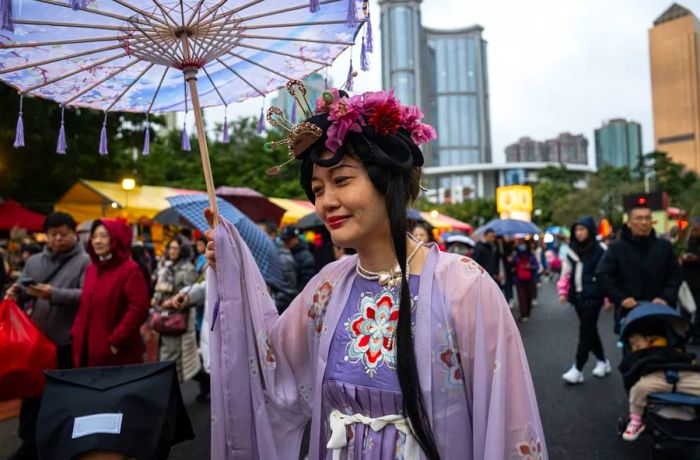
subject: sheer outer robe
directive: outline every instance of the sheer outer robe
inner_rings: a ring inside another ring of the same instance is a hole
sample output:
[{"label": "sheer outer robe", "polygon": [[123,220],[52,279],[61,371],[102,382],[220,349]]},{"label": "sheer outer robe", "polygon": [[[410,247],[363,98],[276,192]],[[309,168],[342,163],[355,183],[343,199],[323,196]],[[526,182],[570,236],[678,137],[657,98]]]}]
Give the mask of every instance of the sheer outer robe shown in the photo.
[{"label": "sheer outer robe", "polygon": [[[216,230],[217,265],[216,276],[209,276],[209,298],[218,303],[218,313],[211,336],[212,396],[212,459],[297,459],[305,422],[312,417],[310,459],[325,455],[325,439],[321,439],[322,409],[322,386],[331,337],[344,307],[355,275],[356,256],[347,257],[324,268],[279,318],[252,257],[233,225],[223,220]],[[535,395],[520,336],[501,292],[488,274],[469,258],[439,252],[433,244],[422,271],[416,317],[415,344],[420,381],[442,458],[507,459],[547,457]]]}]

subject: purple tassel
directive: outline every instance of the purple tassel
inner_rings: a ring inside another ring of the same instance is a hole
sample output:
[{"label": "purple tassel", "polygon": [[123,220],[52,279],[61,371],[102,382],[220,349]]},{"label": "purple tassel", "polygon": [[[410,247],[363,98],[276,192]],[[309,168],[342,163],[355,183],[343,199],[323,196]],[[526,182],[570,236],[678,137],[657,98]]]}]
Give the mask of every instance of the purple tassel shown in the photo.
[{"label": "purple tassel", "polygon": [[67,148],[64,123],[64,108],[62,105],[61,110],[61,123],[57,142],[56,153],[59,154],[66,154]]},{"label": "purple tassel", "polygon": [[348,7],[347,12],[346,23],[347,27],[352,28],[356,27],[358,22],[356,10],[355,0],[348,0]]},{"label": "purple tassel", "polygon": [[227,144],[231,143],[230,142],[230,136],[228,123],[227,118],[225,115],[223,129],[223,134],[222,143]]},{"label": "purple tassel", "polygon": [[20,95],[20,105],[18,119],[16,127],[16,135],[15,140],[13,144],[14,148],[25,147],[24,137],[23,114],[22,108],[23,104],[23,95]]},{"label": "purple tassel", "polygon": [[148,122],[148,118],[147,118],[145,131],[144,138],[144,142],[142,151],[142,155],[147,157],[150,153],[150,123]]},{"label": "purple tassel", "polygon": [[362,42],[360,60],[361,70],[365,72],[369,70],[369,62],[367,54],[365,39]]},{"label": "purple tassel", "polygon": [[371,16],[368,12],[367,16],[366,31],[366,37],[365,35],[366,41],[366,49],[368,53],[373,53],[373,37],[371,20]]},{"label": "purple tassel", "polygon": [[315,13],[319,11],[320,7],[320,0],[310,0],[309,4],[309,8],[311,13]]},{"label": "purple tassel", "polygon": [[257,128],[257,132],[258,134],[262,134],[265,130],[264,108],[261,108],[260,116],[258,122]]},{"label": "purple tassel", "polygon": [[186,126],[185,122],[184,124],[183,122],[182,139],[182,150],[185,151],[191,151],[191,147],[189,137],[187,133]]},{"label": "purple tassel", "polygon": [[296,124],[297,120],[297,105],[296,101],[294,101],[292,106],[290,118],[290,121],[292,124]]},{"label": "purple tassel", "polygon": [[13,13],[12,4],[12,0],[0,0],[0,30],[4,30],[14,32]]},{"label": "purple tassel", "polygon": [[347,91],[353,91],[354,81],[353,83],[354,76],[354,72],[352,60],[351,59],[349,69],[346,81],[344,86]]},{"label": "purple tassel", "polygon": [[81,10],[86,8],[87,6],[87,0],[70,0],[70,5],[73,10]]},{"label": "purple tassel", "polygon": [[107,134],[107,130],[106,126],[107,122],[107,115],[105,112],[105,116],[101,132],[100,139],[99,149],[98,151],[100,155],[104,156],[108,154]]}]

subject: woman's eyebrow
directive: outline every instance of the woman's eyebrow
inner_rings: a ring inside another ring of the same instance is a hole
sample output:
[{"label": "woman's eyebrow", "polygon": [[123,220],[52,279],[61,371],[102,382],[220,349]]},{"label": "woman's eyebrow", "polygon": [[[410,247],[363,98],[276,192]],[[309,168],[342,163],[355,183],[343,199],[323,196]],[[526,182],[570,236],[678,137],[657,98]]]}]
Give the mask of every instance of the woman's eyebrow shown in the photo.
[{"label": "woman's eyebrow", "polygon": [[[335,165],[328,168],[329,171],[333,171],[342,168],[346,167],[349,168],[357,169],[357,166],[351,164],[345,163],[342,163]],[[311,181],[318,180],[316,181],[321,181],[320,177],[315,176],[311,176]]]}]

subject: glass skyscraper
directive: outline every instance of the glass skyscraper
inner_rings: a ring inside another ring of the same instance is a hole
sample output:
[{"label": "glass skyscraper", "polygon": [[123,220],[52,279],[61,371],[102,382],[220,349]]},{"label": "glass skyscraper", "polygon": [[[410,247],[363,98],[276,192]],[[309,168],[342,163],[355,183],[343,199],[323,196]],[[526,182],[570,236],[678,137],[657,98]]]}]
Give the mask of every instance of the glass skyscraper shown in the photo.
[{"label": "glass skyscraper", "polygon": [[404,103],[419,105],[425,114],[427,122],[434,126],[438,134],[438,139],[424,147],[425,161],[424,175],[434,199],[438,201],[458,201],[465,198],[495,195],[496,175],[491,168],[480,169],[479,165],[492,162],[490,133],[486,44],[482,37],[483,27],[477,26],[453,30],[442,30],[426,28],[421,25],[420,0],[380,0],[383,62],[383,85],[385,89],[394,88],[396,96]]},{"label": "glass skyscraper", "polygon": [[641,128],[640,124],[633,121],[627,121],[623,119],[612,119],[600,128],[595,130],[595,145],[597,165],[598,169],[605,166],[632,168],[636,168],[642,158],[642,143]]}]

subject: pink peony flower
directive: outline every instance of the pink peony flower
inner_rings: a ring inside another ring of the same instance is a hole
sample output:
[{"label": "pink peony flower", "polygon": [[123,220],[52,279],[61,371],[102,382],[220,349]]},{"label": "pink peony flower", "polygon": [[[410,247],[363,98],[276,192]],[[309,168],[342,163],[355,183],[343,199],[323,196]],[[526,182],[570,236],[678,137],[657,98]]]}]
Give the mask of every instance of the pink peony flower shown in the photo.
[{"label": "pink peony flower", "polygon": [[418,145],[426,143],[437,138],[437,135],[435,131],[432,126],[425,124],[419,123],[411,132],[411,139]]},{"label": "pink peony flower", "polygon": [[322,93],[315,101],[315,113],[328,113],[332,104],[336,102],[340,98],[339,94],[339,90],[336,88],[331,88],[323,92],[329,92],[333,97],[333,102],[329,103],[324,99],[324,94]]},{"label": "pink peony flower", "polygon": [[413,131],[420,123],[420,121],[424,116],[419,107],[417,106],[401,106],[402,117],[404,122],[403,127],[409,131]]},{"label": "pink peony flower", "polygon": [[328,149],[335,153],[341,146],[347,133],[350,132],[361,132],[362,116],[356,104],[358,100],[345,97],[339,99],[331,105],[328,118],[332,123],[327,132],[327,140],[325,144]]}]

